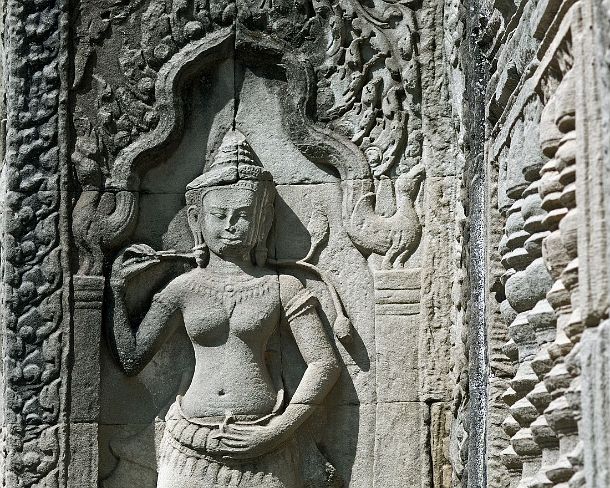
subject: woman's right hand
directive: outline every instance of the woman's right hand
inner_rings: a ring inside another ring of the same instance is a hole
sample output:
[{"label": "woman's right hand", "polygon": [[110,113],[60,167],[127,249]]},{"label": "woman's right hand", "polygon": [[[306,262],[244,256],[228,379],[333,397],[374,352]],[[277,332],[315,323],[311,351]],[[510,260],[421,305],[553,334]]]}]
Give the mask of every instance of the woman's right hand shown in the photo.
[{"label": "woman's right hand", "polygon": [[126,248],[118,255],[113,264],[112,269],[112,278],[126,282],[152,266],[158,264],[160,261],[155,250],[151,247],[145,244],[134,244]]},{"label": "woman's right hand", "polygon": [[250,459],[259,457],[272,451],[282,444],[294,430],[294,426],[284,420],[281,415],[269,420],[267,424],[259,425],[230,424],[210,434],[207,439],[206,448],[209,453],[236,459]]}]

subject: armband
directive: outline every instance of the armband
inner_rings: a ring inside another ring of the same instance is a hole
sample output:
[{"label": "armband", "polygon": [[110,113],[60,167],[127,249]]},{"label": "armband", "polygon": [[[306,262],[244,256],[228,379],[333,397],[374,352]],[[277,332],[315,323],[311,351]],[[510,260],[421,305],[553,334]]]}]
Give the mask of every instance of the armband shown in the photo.
[{"label": "armband", "polygon": [[284,308],[284,312],[287,320],[290,321],[312,309],[315,308],[317,300],[315,296],[307,289],[303,288],[293,297],[289,301]]}]

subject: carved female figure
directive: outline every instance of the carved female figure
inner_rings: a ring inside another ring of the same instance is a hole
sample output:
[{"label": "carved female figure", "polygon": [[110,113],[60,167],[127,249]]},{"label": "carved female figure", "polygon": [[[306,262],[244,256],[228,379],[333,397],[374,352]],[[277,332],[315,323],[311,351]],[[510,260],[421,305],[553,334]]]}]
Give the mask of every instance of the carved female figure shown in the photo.
[{"label": "carved female figure", "polygon": [[[114,301],[112,309],[113,336],[119,361],[127,375],[137,374],[173,332],[176,317],[181,316],[195,352],[195,368],[192,381],[184,396],[177,399],[167,414],[159,465],[158,488],[205,488],[228,487],[298,488],[304,486],[328,486],[329,480],[312,481],[302,471],[304,447],[297,442],[295,432],[323,400],[338,378],[339,367],[335,353],[318,315],[314,296],[294,277],[278,273],[267,265],[266,239],[273,220],[274,186],[270,174],[260,164],[243,135],[233,130],[227,134],[209,170],[189,184],[186,191],[188,221],[195,239],[195,255],[198,266],[174,279],[153,298],[150,308],[135,331],[130,323],[124,300],[125,283],[158,260],[158,254],[146,246],[132,246],[132,254],[142,254],[128,260],[123,253],[113,267],[112,286]],[[292,398],[286,405],[276,379],[282,372],[266,361],[267,342],[277,328],[285,326],[291,331],[307,367]]]}]

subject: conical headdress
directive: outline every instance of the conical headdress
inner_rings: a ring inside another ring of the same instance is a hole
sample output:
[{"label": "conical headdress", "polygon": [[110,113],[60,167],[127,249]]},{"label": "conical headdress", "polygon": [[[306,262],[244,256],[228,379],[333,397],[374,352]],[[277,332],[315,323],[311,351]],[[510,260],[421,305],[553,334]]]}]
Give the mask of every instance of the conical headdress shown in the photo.
[{"label": "conical headdress", "polygon": [[273,187],[271,174],[263,167],[243,134],[235,129],[225,135],[209,169],[186,186],[186,196],[188,204],[197,204],[206,193],[214,188],[231,186],[249,189],[256,191],[264,188],[268,189]]},{"label": "conical headdress", "polygon": [[271,173],[263,168],[261,163],[243,134],[235,129],[225,135],[209,169],[186,186],[186,196],[187,206],[200,205],[206,193],[215,189],[224,188],[247,189],[256,194],[254,214],[258,225],[253,230],[252,241],[255,246],[254,253],[254,260],[261,265],[266,261],[267,255],[266,241],[273,221],[273,205],[275,194],[275,189]]}]

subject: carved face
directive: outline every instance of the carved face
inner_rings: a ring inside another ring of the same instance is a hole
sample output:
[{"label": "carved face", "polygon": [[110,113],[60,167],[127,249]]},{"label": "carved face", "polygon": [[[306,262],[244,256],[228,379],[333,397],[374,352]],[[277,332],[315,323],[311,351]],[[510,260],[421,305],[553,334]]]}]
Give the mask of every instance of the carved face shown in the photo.
[{"label": "carved face", "polygon": [[250,251],[254,246],[255,229],[258,224],[255,217],[255,193],[247,189],[221,188],[210,191],[204,196],[202,204],[202,214],[199,222],[204,240],[213,253],[223,256],[241,256]]}]

